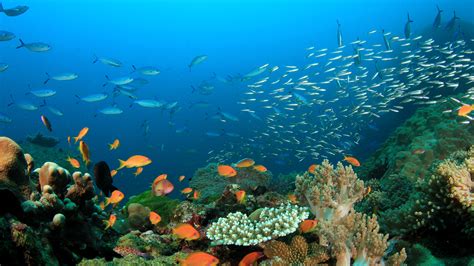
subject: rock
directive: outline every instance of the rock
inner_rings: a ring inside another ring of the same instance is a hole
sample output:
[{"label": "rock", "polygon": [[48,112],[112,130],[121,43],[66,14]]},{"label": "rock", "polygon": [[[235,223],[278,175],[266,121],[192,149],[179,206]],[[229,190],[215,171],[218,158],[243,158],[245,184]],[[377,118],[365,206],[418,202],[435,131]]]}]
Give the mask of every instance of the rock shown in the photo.
[{"label": "rock", "polygon": [[150,227],[151,225],[149,218],[150,209],[138,203],[133,203],[128,206],[128,220],[130,225],[133,229],[144,230]]},{"label": "rock", "polygon": [[54,192],[59,195],[64,195],[67,186],[71,180],[70,172],[53,162],[46,162],[41,168],[39,174],[39,179],[40,187],[42,188],[46,185],[51,186]]}]

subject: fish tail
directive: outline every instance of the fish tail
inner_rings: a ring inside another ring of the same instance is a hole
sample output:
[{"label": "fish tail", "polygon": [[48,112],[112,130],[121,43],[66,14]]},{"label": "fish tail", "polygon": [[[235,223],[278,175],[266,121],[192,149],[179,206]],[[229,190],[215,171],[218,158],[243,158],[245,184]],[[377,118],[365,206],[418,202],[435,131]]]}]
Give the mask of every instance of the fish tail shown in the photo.
[{"label": "fish tail", "polygon": [[125,167],[126,165],[125,166],[125,161],[119,159],[119,168],[116,170],[119,170]]},{"label": "fish tail", "polygon": [[79,140],[79,137],[73,137],[76,144]]},{"label": "fish tail", "polygon": [[109,221],[107,220],[103,220],[103,221],[106,226],[104,230],[106,230],[111,227]]},{"label": "fish tail", "polygon": [[[21,48],[25,46],[25,43],[21,40],[23,39],[19,39],[20,43],[20,45],[15,48],[17,49]],[[3,11],[3,8],[2,9]]]},{"label": "fish tail", "polygon": [[106,197],[105,200],[104,204],[104,208],[108,206],[110,203],[110,198]]},{"label": "fish tail", "polygon": [[134,65],[132,65],[132,69],[133,69],[132,73],[136,71],[136,66]]},{"label": "fish tail", "polygon": [[47,78],[43,83],[43,84],[47,84],[48,83],[50,79],[50,75],[46,72]]},{"label": "fish tail", "polygon": [[113,145],[112,144],[108,144],[109,148],[109,150],[112,150],[113,149]]},{"label": "fish tail", "polygon": [[98,61],[98,57],[94,54],[93,57],[93,64],[94,64]]}]

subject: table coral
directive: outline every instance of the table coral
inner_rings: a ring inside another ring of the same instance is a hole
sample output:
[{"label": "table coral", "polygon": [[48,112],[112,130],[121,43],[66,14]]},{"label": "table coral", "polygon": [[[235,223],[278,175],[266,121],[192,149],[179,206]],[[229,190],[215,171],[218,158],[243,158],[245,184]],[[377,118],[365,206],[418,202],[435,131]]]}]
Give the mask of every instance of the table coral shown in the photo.
[{"label": "table coral", "polygon": [[290,204],[286,204],[275,208],[263,208],[258,211],[258,215],[252,215],[248,216],[240,212],[231,213],[225,218],[220,218],[209,226],[206,234],[209,239],[213,240],[215,245],[234,245],[249,246],[258,244],[272,239],[290,234],[296,231],[301,221],[308,218],[309,213],[306,208]]}]

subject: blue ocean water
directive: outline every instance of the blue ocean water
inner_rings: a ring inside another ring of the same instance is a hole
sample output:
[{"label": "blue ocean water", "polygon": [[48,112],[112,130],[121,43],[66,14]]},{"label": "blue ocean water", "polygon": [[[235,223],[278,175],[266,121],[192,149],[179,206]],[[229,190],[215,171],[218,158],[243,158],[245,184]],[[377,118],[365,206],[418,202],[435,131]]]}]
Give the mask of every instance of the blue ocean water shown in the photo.
[{"label": "blue ocean water", "polygon": [[[241,151],[238,147],[247,144],[257,132],[265,130],[267,125],[241,112],[242,107],[238,103],[250,82],[237,81],[227,85],[212,77],[239,76],[267,63],[278,66],[307,64],[306,48],[314,45],[318,49],[336,49],[337,19],[341,23],[343,38],[348,43],[358,38],[365,39],[368,31],[384,29],[402,37],[408,11],[413,21],[412,30],[414,36],[431,25],[436,14],[436,4],[443,8],[443,24],[450,18],[453,10],[464,20],[472,22],[474,7],[472,1],[412,1],[408,0],[392,1],[235,1],[75,1],[34,1],[27,2],[30,9],[19,17],[0,16],[0,29],[16,33],[17,40],[0,43],[0,62],[9,63],[9,69],[0,75],[0,111],[13,119],[12,123],[0,125],[0,132],[15,139],[22,139],[37,132],[47,133],[39,118],[43,113],[51,120],[54,130],[51,135],[60,138],[62,147],[67,148],[66,136],[75,136],[84,126],[90,128],[87,139],[93,161],[105,160],[114,168],[118,166],[118,159],[125,159],[134,154],[144,154],[154,161],[137,178],[128,170],[120,174],[113,182],[128,195],[143,191],[158,174],[167,173],[171,176],[185,175],[190,177],[195,169],[206,165],[210,151],[234,151],[242,158],[250,156],[276,174],[305,169],[314,159],[309,157],[301,161],[295,158],[290,146],[286,152],[274,151],[257,143],[251,146],[252,152]],[[171,117],[168,111],[141,108],[135,104],[131,107],[133,100],[123,96],[112,98],[113,85],[102,86],[107,81],[105,75],[112,77],[128,76],[132,71],[132,66],[154,66],[161,70],[161,75],[145,78],[150,82],[140,87],[137,93],[140,99],[157,99],[177,103],[181,110]],[[404,118],[403,114],[388,114],[361,133],[361,141],[366,144],[364,148],[348,147],[359,158],[366,158]],[[7,106],[11,102],[10,94],[18,101],[26,99],[38,105],[43,101],[27,94],[30,86],[34,88],[53,88],[58,94],[47,99],[47,104],[61,110],[65,116],[57,117],[43,108],[33,112]],[[18,37],[27,42],[45,42],[52,46],[52,50],[45,53],[33,53],[25,49],[14,49],[19,44]],[[80,76],[72,81],[50,81],[45,86],[46,73],[74,72]],[[106,101],[98,103],[79,102],[75,96],[106,92],[110,95]],[[99,63],[93,64],[94,55],[114,58],[123,62],[123,67],[116,68]],[[198,87],[205,80],[216,86],[213,93],[207,96],[192,93],[192,86]],[[209,117],[219,112],[219,108],[223,111],[238,116],[240,121],[223,123]],[[113,104],[119,106],[125,113],[115,116],[97,115],[97,110]],[[189,71],[188,65],[196,55],[207,55],[209,59]],[[225,136],[214,138],[205,135],[208,131],[237,133],[242,137],[236,138]],[[110,152],[106,146],[116,138],[121,140],[121,148]],[[189,106],[199,101],[209,102],[209,107],[200,109]],[[24,3],[17,1],[3,1],[3,6],[9,7]],[[382,38],[378,32],[370,41],[382,43]],[[335,160],[341,160],[343,154],[329,156]],[[145,137],[143,124],[150,128]],[[175,132],[185,127],[183,134]],[[277,156],[263,156],[274,152]]]}]

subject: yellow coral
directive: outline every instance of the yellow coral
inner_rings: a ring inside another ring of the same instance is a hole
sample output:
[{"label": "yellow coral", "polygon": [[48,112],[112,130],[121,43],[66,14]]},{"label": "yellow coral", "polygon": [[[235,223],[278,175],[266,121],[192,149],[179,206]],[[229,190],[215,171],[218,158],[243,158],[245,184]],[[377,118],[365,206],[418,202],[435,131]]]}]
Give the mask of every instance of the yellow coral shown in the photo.
[{"label": "yellow coral", "polygon": [[280,241],[273,240],[264,245],[264,255],[270,259],[266,264],[275,265],[317,265],[317,264],[328,260],[329,256],[324,248],[316,244],[312,244],[311,250],[308,244],[304,237],[300,236],[295,236],[292,240],[290,245]]}]

